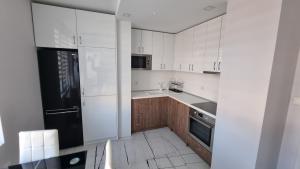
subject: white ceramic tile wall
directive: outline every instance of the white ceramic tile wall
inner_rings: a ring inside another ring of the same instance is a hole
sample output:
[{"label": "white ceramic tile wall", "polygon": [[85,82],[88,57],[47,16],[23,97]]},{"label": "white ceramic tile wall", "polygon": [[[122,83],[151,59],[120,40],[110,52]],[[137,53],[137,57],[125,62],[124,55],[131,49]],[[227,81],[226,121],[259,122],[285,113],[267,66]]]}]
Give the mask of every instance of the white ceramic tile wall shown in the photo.
[{"label": "white ceramic tile wall", "polygon": [[195,95],[199,96],[215,101],[217,101],[218,95],[219,81],[220,75],[201,74],[191,73],[177,72],[155,71],[154,71],[133,70],[132,73],[132,90],[149,90],[158,89],[159,87],[158,83],[160,82],[164,82],[165,86],[167,86],[169,80],[174,78],[178,80],[182,80],[184,83],[184,91],[191,93]]},{"label": "white ceramic tile wall", "polygon": [[132,84],[132,90],[148,90],[159,89],[159,82],[164,82],[165,86],[167,86],[168,81],[169,81],[173,74],[172,72],[164,71],[154,71],[136,70],[132,70],[132,81],[131,86]]},{"label": "white ceramic tile wall", "polygon": [[173,75],[174,78],[180,80],[182,80],[184,83],[184,91],[191,93],[198,96],[206,98],[211,100],[216,101],[218,100],[218,92],[220,75],[204,74],[189,73],[179,72],[175,72]]}]

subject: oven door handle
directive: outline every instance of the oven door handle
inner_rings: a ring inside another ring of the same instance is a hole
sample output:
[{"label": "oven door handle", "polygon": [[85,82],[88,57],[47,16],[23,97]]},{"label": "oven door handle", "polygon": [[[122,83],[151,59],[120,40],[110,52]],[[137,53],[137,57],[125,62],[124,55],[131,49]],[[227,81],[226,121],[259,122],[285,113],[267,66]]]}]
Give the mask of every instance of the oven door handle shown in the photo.
[{"label": "oven door handle", "polygon": [[191,116],[189,117],[196,121],[200,123],[206,127],[210,129],[212,129],[214,126],[210,124],[209,124],[206,122],[202,120],[200,120],[194,117]]}]

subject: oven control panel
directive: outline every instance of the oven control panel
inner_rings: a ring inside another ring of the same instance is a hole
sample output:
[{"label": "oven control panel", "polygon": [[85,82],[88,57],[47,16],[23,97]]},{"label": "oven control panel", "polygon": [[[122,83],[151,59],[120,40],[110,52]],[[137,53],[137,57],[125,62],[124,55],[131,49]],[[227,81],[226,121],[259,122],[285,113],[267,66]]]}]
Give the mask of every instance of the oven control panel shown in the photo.
[{"label": "oven control panel", "polygon": [[201,113],[201,112],[196,110],[192,108],[190,108],[190,116],[200,120],[204,121],[213,125],[215,124],[215,119],[205,114]]}]

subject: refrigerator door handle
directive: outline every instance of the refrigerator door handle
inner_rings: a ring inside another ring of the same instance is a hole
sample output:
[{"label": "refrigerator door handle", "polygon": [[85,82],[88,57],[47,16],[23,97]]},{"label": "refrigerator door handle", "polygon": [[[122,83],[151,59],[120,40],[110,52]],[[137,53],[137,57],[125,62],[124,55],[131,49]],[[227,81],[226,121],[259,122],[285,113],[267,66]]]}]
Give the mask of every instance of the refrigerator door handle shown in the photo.
[{"label": "refrigerator door handle", "polygon": [[59,109],[45,110],[45,114],[48,115],[60,114],[75,113],[79,112],[79,107],[77,106],[73,106],[75,107],[64,109]]},{"label": "refrigerator door handle", "polygon": [[46,115],[52,115],[65,114],[78,113],[78,111],[63,111],[61,112],[54,112],[52,113],[46,112]]}]

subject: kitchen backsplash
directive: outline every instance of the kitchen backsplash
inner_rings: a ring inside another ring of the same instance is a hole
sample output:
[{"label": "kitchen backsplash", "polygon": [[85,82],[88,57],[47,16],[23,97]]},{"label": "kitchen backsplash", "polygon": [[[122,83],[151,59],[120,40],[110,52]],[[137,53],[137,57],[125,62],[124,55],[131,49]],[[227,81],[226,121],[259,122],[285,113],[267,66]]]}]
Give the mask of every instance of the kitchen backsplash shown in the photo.
[{"label": "kitchen backsplash", "polygon": [[168,83],[171,78],[173,75],[173,73],[172,72],[164,71],[156,71],[138,70],[132,70],[132,81],[131,86],[132,84],[132,90],[152,90],[161,88],[159,83],[163,83],[164,88],[166,88],[168,87]]},{"label": "kitchen backsplash", "polygon": [[179,72],[157,71],[132,70],[132,90],[150,90],[159,89],[160,87],[159,83],[163,82],[165,88],[167,88],[169,80],[174,79],[184,82],[183,90],[192,94],[206,98],[214,101],[218,101],[218,95],[219,81],[220,77],[219,75],[203,74],[199,74]]}]

